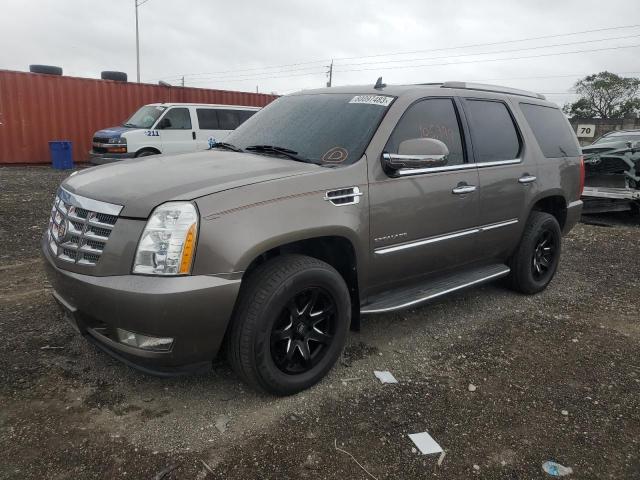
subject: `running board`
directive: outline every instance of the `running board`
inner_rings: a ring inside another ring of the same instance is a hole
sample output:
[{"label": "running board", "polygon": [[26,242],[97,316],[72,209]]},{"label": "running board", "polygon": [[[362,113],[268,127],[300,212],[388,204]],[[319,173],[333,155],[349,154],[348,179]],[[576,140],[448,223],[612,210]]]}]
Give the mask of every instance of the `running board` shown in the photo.
[{"label": "running board", "polygon": [[362,306],[361,314],[383,313],[411,307],[447,294],[456,291],[506,276],[511,271],[505,264],[495,264],[478,268],[468,271],[443,277],[439,279],[408,288],[398,289],[373,297],[370,302]]}]

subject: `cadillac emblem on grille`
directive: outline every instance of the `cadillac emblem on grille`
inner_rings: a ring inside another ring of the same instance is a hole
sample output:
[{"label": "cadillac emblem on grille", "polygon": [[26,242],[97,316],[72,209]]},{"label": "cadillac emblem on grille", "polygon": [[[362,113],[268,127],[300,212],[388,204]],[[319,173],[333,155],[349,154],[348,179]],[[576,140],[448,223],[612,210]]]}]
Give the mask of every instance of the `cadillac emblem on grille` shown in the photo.
[{"label": "cadillac emblem on grille", "polygon": [[57,236],[58,241],[62,243],[65,241],[65,236],[67,232],[68,229],[67,224],[67,220],[63,220],[58,227]]},{"label": "cadillac emblem on grille", "polygon": [[60,188],[55,198],[51,213],[48,232],[49,247],[52,254],[60,260],[76,264],[90,266],[96,265],[102,254],[120,213],[122,206],[78,196]]}]

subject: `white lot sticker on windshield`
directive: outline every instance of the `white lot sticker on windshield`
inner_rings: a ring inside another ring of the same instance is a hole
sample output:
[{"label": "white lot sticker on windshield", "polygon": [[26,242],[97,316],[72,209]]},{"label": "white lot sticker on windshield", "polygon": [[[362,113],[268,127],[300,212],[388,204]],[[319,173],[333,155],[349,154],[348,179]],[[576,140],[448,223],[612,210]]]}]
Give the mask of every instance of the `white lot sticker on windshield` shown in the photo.
[{"label": "white lot sticker on windshield", "polygon": [[352,98],[348,103],[357,104],[368,104],[384,106],[388,106],[392,101],[394,97],[379,95],[357,95]]}]

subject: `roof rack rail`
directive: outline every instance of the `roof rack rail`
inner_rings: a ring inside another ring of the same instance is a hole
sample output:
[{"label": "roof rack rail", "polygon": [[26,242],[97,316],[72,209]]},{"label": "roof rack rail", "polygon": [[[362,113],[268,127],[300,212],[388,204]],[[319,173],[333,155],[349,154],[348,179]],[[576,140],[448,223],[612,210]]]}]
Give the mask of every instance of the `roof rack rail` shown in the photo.
[{"label": "roof rack rail", "polygon": [[495,85],[486,84],[455,81],[447,81],[442,84],[441,88],[448,88],[463,89],[483,91],[518,95],[546,100],[545,96],[541,94],[529,91]]}]

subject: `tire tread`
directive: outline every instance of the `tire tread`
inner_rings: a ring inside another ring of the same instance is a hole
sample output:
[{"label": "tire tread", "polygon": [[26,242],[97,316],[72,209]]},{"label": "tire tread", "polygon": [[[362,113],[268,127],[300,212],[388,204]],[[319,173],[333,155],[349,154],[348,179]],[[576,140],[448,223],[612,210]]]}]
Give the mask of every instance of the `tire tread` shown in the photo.
[{"label": "tire tread", "polygon": [[254,388],[281,395],[282,391],[274,390],[271,383],[260,375],[256,364],[252,360],[255,356],[252,332],[258,328],[262,312],[270,299],[287,279],[300,271],[316,269],[329,269],[339,276],[338,272],[326,263],[315,258],[297,254],[287,254],[271,260],[259,266],[250,275],[241,289],[236,310],[233,317],[230,333],[227,339],[227,350],[228,360],[232,368],[241,379]]}]

